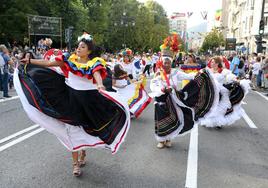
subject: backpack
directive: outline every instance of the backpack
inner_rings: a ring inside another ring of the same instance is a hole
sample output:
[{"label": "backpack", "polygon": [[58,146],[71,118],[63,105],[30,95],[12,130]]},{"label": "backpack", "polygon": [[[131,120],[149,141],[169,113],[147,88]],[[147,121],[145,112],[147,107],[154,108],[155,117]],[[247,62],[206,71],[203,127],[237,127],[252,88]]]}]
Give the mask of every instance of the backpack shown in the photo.
[{"label": "backpack", "polygon": [[0,67],[3,68],[5,64],[6,64],[4,59],[2,55],[0,55]]}]

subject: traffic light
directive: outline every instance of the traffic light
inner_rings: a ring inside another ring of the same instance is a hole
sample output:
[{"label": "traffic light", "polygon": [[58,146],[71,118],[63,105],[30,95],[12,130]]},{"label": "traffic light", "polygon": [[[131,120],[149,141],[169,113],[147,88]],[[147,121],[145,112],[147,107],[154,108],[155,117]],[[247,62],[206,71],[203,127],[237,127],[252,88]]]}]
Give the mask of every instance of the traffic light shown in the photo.
[{"label": "traffic light", "polygon": [[259,27],[259,34],[262,35],[264,34],[264,29],[265,23],[264,25],[264,20],[260,20]]},{"label": "traffic light", "polygon": [[267,43],[267,42],[262,40],[262,36],[258,35],[259,36],[255,36],[256,40],[255,43],[256,41],[257,49],[257,53],[263,53],[264,50],[266,50],[266,47],[262,45]]}]

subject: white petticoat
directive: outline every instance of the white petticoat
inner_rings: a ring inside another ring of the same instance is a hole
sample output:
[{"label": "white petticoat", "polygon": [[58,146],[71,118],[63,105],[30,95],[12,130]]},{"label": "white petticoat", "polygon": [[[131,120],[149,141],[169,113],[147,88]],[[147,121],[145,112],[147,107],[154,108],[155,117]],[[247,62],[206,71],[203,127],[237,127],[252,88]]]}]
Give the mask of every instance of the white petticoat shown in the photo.
[{"label": "white petticoat", "polygon": [[126,136],[130,126],[130,116],[127,103],[123,102],[119,98],[116,93],[111,92],[103,91],[100,93],[107,96],[117,103],[121,104],[124,108],[123,109],[126,115],[126,120],[125,124],[115,139],[112,144],[108,145],[103,142],[102,140],[97,137],[92,136],[86,133],[83,128],[78,126],[74,126],[64,123],[41,112],[37,109],[31,105],[29,103],[22,89],[21,84],[19,80],[17,68],[14,73],[14,86],[19,96],[24,109],[28,116],[31,120],[47,130],[49,132],[55,135],[64,146],[70,151],[76,151],[87,148],[99,148],[110,149],[112,152],[112,154],[115,154],[124,140]]}]

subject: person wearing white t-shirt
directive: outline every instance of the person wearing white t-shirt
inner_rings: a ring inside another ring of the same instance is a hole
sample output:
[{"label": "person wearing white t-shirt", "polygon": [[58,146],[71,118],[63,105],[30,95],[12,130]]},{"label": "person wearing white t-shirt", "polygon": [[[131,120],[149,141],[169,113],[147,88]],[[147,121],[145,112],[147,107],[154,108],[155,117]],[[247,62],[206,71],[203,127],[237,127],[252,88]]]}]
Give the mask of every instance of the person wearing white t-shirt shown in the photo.
[{"label": "person wearing white t-shirt", "polygon": [[131,59],[131,55],[125,54],[123,54],[123,61],[119,63],[127,73],[130,78],[133,79],[133,65]]},{"label": "person wearing white t-shirt", "polygon": [[144,75],[147,71],[148,76],[150,76],[150,70],[152,63],[153,63],[149,53],[147,53],[144,60],[145,60],[146,64],[145,68],[143,72]]},{"label": "person wearing white t-shirt", "polygon": [[259,57],[257,57],[256,61],[252,66],[252,80],[253,88],[251,89],[256,90],[257,86],[257,77],[261,68],[261,58]]}]

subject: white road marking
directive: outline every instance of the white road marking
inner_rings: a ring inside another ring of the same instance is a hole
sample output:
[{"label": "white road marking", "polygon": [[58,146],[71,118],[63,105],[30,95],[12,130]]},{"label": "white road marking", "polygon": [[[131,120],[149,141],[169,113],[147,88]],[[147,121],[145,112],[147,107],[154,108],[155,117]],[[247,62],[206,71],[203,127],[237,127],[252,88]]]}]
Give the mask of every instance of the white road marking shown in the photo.
[{"label": "white road marking", "polygon": [[247,112],[243,112],[242,115],[244,119],[251,129],[252,128],[257,129],[257,127],[254,123],[249,117],[246,113]]},{"label": "white road marking", "polygon": [[40,128],[38,129],[33,131],[21,137],[19,137],[19,138],[12,141],[0,147],[0,152],[3,151],[8,148],[25,140],[35,135],[36,134],[37,134],[43,131],[44,130],[45,130],[44,128]]},{"label": "white road marking", "polygon": [[0,99],[0,103],[12,100],[17,99],[20,97],[18,96],[14,96],[10,98],[8,98]]},{"label": "white road marking", "polygon": [[195,126],[191,132],[189,148],[188,156],[187,169],[186,180],[185,187],[188,188],[197,188],[197,180],[198,162],[198,126]]},{"label": "white road marking", "polygon": [[268,97],[267,97],[260,93],[256,91],[254,92],[256,93],[262,97],[266,100],[268,101]]},{"label": "white road marking", "polygon": [[22,130],[11,135],[0,140],[0,144],[1,144],[8,141],[9,140],[10,140],[20,135],[30,131],[40,126],[36,124],[32,126]]}]

